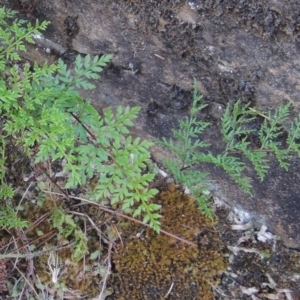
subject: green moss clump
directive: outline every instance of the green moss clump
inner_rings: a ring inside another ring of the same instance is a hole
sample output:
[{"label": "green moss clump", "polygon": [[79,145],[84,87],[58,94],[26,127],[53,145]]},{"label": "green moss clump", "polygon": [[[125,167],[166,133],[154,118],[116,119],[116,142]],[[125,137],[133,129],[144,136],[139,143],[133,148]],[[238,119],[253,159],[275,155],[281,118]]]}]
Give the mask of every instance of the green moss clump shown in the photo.
[{"label": "green moss clump", "polygon": [[113,262],[117,271],[111,283],[114,287],[116,300],[127,299],[163,299],[172,287],[167,299],[198,299],[207,300],[213,298],[210,284],[217,285],[219,280],[219,274],[226,268],[227,264],[224,254],[225,248],[214,231],[212,222],[197,209],[194,198],[184,195],[176,186],[170,186],[168,190],[163,192],[156,196],[155,203],[161,203],[163,207],[161,211],[163,217],[161,221],[163,229],[197,244],[199,246],[190,246],[163,234],[157,234],[149,228],[144,230],[140,237],[132,236],[132,232],[141,232],[141,228],[137,225],[124,225],[122,235],[124,244],[119,244],[113,255]]}]

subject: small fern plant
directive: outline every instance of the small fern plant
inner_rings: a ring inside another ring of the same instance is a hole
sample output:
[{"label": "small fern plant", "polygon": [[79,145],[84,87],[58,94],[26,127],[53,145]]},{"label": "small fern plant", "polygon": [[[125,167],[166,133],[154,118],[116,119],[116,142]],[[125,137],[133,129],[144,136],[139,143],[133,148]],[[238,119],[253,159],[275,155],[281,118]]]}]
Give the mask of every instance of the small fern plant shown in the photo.
[{"label": "small fern plant", "polygon": [[[261,181],[263,181],[268,171],[271,160],[275,157],[282,168],[288,172],[290,161],[294,155],[300,156],[300,114],[291,123],[291,103],[288,103],[274,110],[266,113],[250,108],[250,104],[242,105],[240,100],[234,104],[228,106],[222,119],[222,134],[227,145],[226,149],[226,153],[242,153],[251,163]],[[264,120],[259,129],[258,132],[247,125],[249,122],[256,121],[257,116],[262,116]],[[259,147],[252,145],[250,137],[251,134],[258,135],[259,139]],[[283,123],[290,123],[289,130],[285,130]],[[247,166],[240,159],[240,163],[243,169]],[[240,185],[248,192],[250,191],[247,186]],[[287,133],[287,139],[283,138],[286,131]]]},{"label": "small fern plant", "polygon": [[74,238],[74,251],[71,255],[75,262],[81,260],[83,256],[87,253],[88,249],[88,239],[79,226],[73,219],[71,215],[67,214],[61,207],[55,207],[51,215],[51,219],[54,227],[58,230],[58,238],[62,237],[67,238],[71,236]]},{"label": "small fern plant", "polygon": [[199,208],[210,218],[214,217],[208,201],[209,197],[204,192],[207,188],[207,174],[196,169],[196,165],[198,164],[198,154],[201,149],[206,147],[209,145],[199,139],[199,135],[211,124],[201,120],[197,120],[197,114],[208,105],[199,103],[203,97],[199,95],[195,84],[193,96],[193,101],[189,117],[179,121],[179,130],[172,130],[175,139],[168,139],[164,138],[161,144],[171,150],[176,156],[174,159],[164,159],[164,164],[170,173],[174,176],[176,180],[184,185],[191,190],[197,201]]},{"label": "small fern plant", "polygon": [[[286,104],[274,111],[270,111],[266,114],[250,107],[250,103],[242,105],[241,101],[228,105],[222,118],[221,127],[225,147],[223,152],[215,155],[205,148],[209,145],[201,140],[201,135],[210,124],[202,120],[198,120],[195,115],[207,106],[201,103],[202,96],[198,92],[195,80],[193,97],[193,101],[189,118],[179,121],[180,130],[173,130],[174,138],[168,140],[164,138],[162,144],[173,152],[176,157],[172,160],[165,160],[164,163],[169,172],[174,175],[175,179],[189,188],[196,197],[200,208],[208,217],[212,218],[212,209],[209,204],[207,196],[203,193],[209,184],[208,174],[198,171],[201,167],[201,163],[211,163],[221,168],[246,192],[251,196],[251,178],[245,175],[245,170],[249,162],[251,163],[261,181],[264,179],[268,171],[271,160],[275,157],[283,169],[288,170],[291,158],[295,155],[300,156],[300,114],[290,125],[290,129],[285,143],[279,138],[283,136],[284,130],[283,123],[287,122],[290,118],[291,110],[291,103]],[[264,117],[264,121],[257,132],[248,125],[252,122],[258,122],[257,117]],[[253,134],[259,135],[260,147],[258,148],[251,144],[249,136]]]},{"label": "small fern plant", "polygon": [[[95,87],[90,81],[99,79],[99,74],[112,58],[112,55],[94,56],[77,56],[74,70],[70,71],[61,59],[57,64],[39,66],[36,62],[33,66],[26,64],[22,67],[18,62],[20,58],[19,51],[25,51],[24,41],[33,43],[32,34],[38,34],[47,27],[48,22],[36,22],[35,27],[29,24],[24,27],[24,21],[15,21],[10,26],[6,21],[6,17],[13,17],[14,13],[2,7],[0,14],[0,109],[1,116],[2,154],[0,169],[1,196],[12,197],[12,188],[4,183],[5,172],[5,143],[13,140],[35,164],[46,161],[51,162],[60,160],[68,177],[65,188],[74,188],[86,184],[92,180],[96,183],[90,193],[91,198],[95,201],[101,201],[105,198],[110,200],[111,204],[117,203],[125,210],[130,210],[134,217],[142,216],[144,222],[149,224],[156,232],[160,230],[159,213],[160,205],[148,202],[158,191],[147,187],[156,174],[149,172],[145,172],[150,155],[151,142],[131,138],[129,130],[140,109],[139,107],[118,107],[114,113],[111,109],[104,110],[102,117],[88,100],[83,99],[78,92],[78,88],[91,89]],[[70,225],[69,219],[63,214],[56,213],[54,219],[56,224],[60,224],[58,220],[59,216],[64,216],[63,220]],[[83,250],[82,244],[77,242]],[[70,230],[74,233],[77,229]],[[1,205],[0,210],[5,208]],[[64,228],[58,225],[57,228]]]}]

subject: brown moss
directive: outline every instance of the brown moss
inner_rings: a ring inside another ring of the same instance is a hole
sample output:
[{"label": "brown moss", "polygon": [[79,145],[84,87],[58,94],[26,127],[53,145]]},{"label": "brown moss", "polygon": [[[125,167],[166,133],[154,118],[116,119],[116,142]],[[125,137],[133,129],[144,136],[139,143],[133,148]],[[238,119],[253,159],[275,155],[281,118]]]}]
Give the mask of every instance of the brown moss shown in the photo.
[{"label": "brown moss", "polygon": [[145,229],[139,238],[131,236],[132,232],[140,233],[141,229],[138,225],[124,226],[122,234],[124,238],[123,243],[116,248],[113,259],[117,273],[115,274],[113,283],[115,290],[115,299],[163,299],[173,283],[173,287],[167,299],[212,299],[211,284],[217,285],[218,281],[218,276],[226,267],[226,260],[223,254],[225,248],[214,231],[212,222],[200,213],[196,206],[193,198],[186,196],[173,185],[168,190],[159,194],[154,201],[162,203],[162,229],[199,244],[198,247],[188,245],[171,238],[163,234],[156,234],[152,229]]}]

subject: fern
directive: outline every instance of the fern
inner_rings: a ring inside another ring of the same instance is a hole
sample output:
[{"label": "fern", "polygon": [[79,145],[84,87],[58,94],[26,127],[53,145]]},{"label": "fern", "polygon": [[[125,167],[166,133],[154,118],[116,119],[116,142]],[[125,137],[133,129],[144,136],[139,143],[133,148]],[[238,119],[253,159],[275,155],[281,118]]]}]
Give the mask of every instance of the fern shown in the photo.
[{"label": "fern", "polygon": [[0,52],[0,71],[5,71],[7,62],[10,61],[20,60],[20,55],[19,57],[18,51],[25,51],[26,49],[24,43],[25,40],[28,43],[35,43],[31,35],[39,35],[41,30],[45,30],[47,26],[50,22],[46,21],[39,23],[38,19],[33,27],[29,22],[26,28],[22,27],[26,22],[22,20],[15,20],[12,25],[9,25],[6,19],[13,18],[17,12],[10,11],[12,10],[2,8],[0,15],[0,35],[1,39]]},{"label": "fern", "polygon": [[269,111],[268,116],[265,120],[259,132],[259,136],[261,141],[261,148],[267,148],[273,146],[271,145],[276,145],[277,147],[278,143],[274,140],[277,138],[281,135],[283,129],[282,124],[288,119],[290,112],[291,104],[289,103],[285,105],[276,109],[274,114],[270,113]]},{"label": "fern", "polygon": [[71,257],[76,261],[81,260],[88,250],[87,242],[88,242],[87,236],[86,236],[75,222],[72,217],[65,212],[62,208],[56,207],[51,214],[51,218],[54,228],[57,228],[59,236],[57,237],[63,237],[67,240],[70,236],[74,238],[74,251]]},{"label": "fern", "polygon": [[186,120],[179,120],[180,130],[172,130],[173,134],[176,139],[176,142],[171,139],[168,142],[164,137],[163,144],[177,154],[181,162],[181,167],[190,166],[192,162],[192,154],[198,149],[208,146],[207,144],[202,141],[191,139],[197,138],[210,124],[209,122],[197,121],[196,114],[202,110],[208,105],[199,103],[203,97],[199,95],[195,85],[192,108],[191,107],[190,117]]},{"label": "fern", "polygon": [[224,140],[227,146],[227,151],[234,151],[236,148],[237,142],[241,136],[249,135],[253,130],[245,128],[245,124],[253,121],[254,117],[251,116],[251,112],[249,109],[250,102],[244,106],[242,106],[240,101],[238,101],[232,105],[228,105],[222,118],[222,127],[221,131],[223,135]]},{"label": "fern", "polygon": [[300,116],[299,114],[292,124],[289,133],[287,140],[288,147],[287,151],[292,151],[296,152],[300,157],[300,142],[299,144],[300,138]]},{"label": "fern", "polygon": [[[198,186],[204,187],[208,185],[208,179],[204,173],[194,171],[200,169],[202,163],[208,163],[213,164],[221,168],[246,192],[251,196],[251,180],[246,174],[247,160],[251,163],[261,181],[264,179],[269,169],[270,155],[274,154],[281,167],[288,171],[289,161],[294,154],[300,155],[300,115],[296,118],[292,124],[288,134],[287,143],[288,147],[284,147],[279,140],[283,133],[283,123],[290,119],[290,114],[291,104],[289,103],[277,109],[273,112],[268,112],[267,117],[265,114],[250,108],[250,103],[243,105],[240,100],[233,104],[228,105],[222,118],[221,131],[225,144],[225,148],[223,153],[215,155],[208,151],[204,151],[207,144],[202,141],[199,136],[210,124],[201,120],[196,119],[195,114],[206,106],[203,104],[199,104],[201,97],[198,93],[196,84],[194,84],[193,102],[189,118],[179,122],[180,129],[173,131],[174,139],[166,140],[164,138],[162,144],[176,154],[177,159],[172,161],[164,161],[165,166],[174,176],[177,181],[184,184],[193,190],[193,187]],[[258,133],[260,139],[261,145],[260,149],[255,149],[249,141],[250,135],[256,133],[250,127],[251,122],[255,122],[257,115],[264,116],[265,119]],[[200,203],[200,208],[207,216],[212,216],[212,210],[205,201]]]},{"label": "fern", "polygon": [[[34,163],[59,160],[64,161],[64,170],[68,177],[65,187],[72,188],[88,183],[92,178],[96,181],[95,188],[89,193],[94,201],[101,201],[106,197],[112,204],[117,203],[124,209],[131,208],[132,214],[136,217],[140,217],[159,233],[160,227],[159,205],[149,203],[149,199],[156,194],[157,190],[147,188],[156,174],[145,172],[150,155],[149,149],[152,143],[138,139],[133,140],[130,136],[129,126],[133,126],[133,121],[141,108],[120,107],[114,112],[109,109],[105,110],[102,118],[88,100],[82,99],[76,89],[81,88],[89,90],[95,87],[90,81],[100,78],[99,74],[112,59],[112,55],[76,57],[74,71],[69,70],[61,59],[57,64],[40,66],[36,63],[31,68],[27,63],[23,68],[12,62],[20,60],[19,52],[26,50],[23,42],[33,43],[32,35],[39,35],[41,30],[45,29],[48,22],[25,25],[23,21],[15,21],[10,26],[5,20],[6,16],[13,17],[14,13],[2,8],[0,12],[0,69],[1,73],[0,78],[0,112],[4,120],[1,134],[17,143],[24,151],[24,155],[29,156]],[[62,210],[54,216],[55,225],[64,236],[68,236],[67,227],[71,230],[73,236],[79,236],[79,228],[74,227],[69,217]],[[2,192],[12,196],[12,190],[2,182]],[[78,237],[78,249],[85,249],[84,243]],[[58,217],[63,219],[64,225],[59,228]],[[5,161],[1,161],[2,168]]]},{"label": "fern", "polygon": [[209,205],[208,197],[202,193],[207,187],[207,174],[203,172],[193,171],[194,166],[199,163],[197,155],[201,149],[207,147],[208,144],[198,139],[198,136],[204,132],[204,131],[210,124],[209,122],[205,122],[197,119],[196,115],[208,105],[199,103],[203,97],[198,94],[198,92],[195,80],[194,85],[193,101],[189,119],[179,120],[180,130],[172,130],[175,139],[170,139],[168,140],[164,138],[161,144],[169,149],[177,155],[177,160],[164,160],[164,164],[168,170],[175,178],[179,182],[187,186],[193,193],[197,200],[199,208],[210,218],[212,218],[212,212]]},{"label": "fern", "polygon": [[[255,130],[247,128],[247,124],[255,120],[254,112],[249,109],[250,103],[243,106],[239,100],[233,105],[228,105],[222,118],[222,129],[221,129],[224,139],[226,143],[226,148],[225,153],[236,152],[242,152],[250,161],[253,165],[260,179],[263,180],[264,177],[268,169],[268,165],[267,164],[268,160],[266,159],[267,153],[265,150],[251,151],[249,142],[247,142],[249,135]],[[250,186],[246,187],[236,180],[239,180],[238,176],[230,176],[245,190],[250,194]],[[238,165],[246,167],[246,164],[240,160],[238,161]],[[238,172],[242,173],[241,168]],[[245,182],[245,178],[241,180]]]},{"label": "fern", "polygon": [[5,182],[5,166],[6,156],[5,152],[6,144],[5,139],[0,135],[0,196],[1,200],[0,207],[0,228],[10,229],[13,228],[22,228],[27,226],[27,222],[20,219],[17,215],[13,208],[7,201],[14,196],[14,192],[12,187]]},{"label": "fern", "polygon": [[86,89],[87,90],[94,89],[95,85],[84,79],[98,79],[100,78],[99,74],[107,64],[112,59],[112,55],[103,55],[102,57],[96,56],[91,61],[91,57],[88,53],[83,60],[79,54],[76,58],[75,63],[75,76],[72,75],[71,72],[63,62],[60,58],[58,64],[58,74],[54,79],[54,83],[60,85],[63,89],[64,87],[69,88],[73,87]]},{"label": "fern", "polygon": [[16,213],[13,209],[11,205],[7,204],[3,205],[0,205],[0,228],[4,228],[8,229],[15,228],[22,228],[27,226],[27,222],[22,220],[18,217]]},{"label": "fern", "polygon": [[275,110],[274,115],[269,111],[268,116],[265,120],[259,132],[259,135],[261,143],[261,149],[272,150],[274,153],[277,159],[280,164],[280,166],[286,170],[288,170],[289,165],[288,161],[291,157],[290,156],[290,149],[282,149],[282,145],[277,140],[283,132],[283,128],[282,124],[289,118],[290,113],[291,103],[289,103]]},{"label": "fern", "polygon": [[[8,200],[12,198],[14,194],[13,188],[5,182],[5,166],[6,156],[5,152],[6,144],[5,139],[0,135],[0,195],[1,199],[0,208],[0,228],[4,228],[9,229],[13,228],[26,227],[27,225],[26,221],[20,220],[10,204],[9,205]],[[6,203],[3,202],[6,201]]]},{"label": "fern", "polygon": [[250,143],[248,142],[244,139],[240,144],[238,148],[238,149],[242,151],[243,153],[249,160],[252,164],[257,174],[261,181],[262,181],[267,173],[269,168],[267,156],[267,152],[259,150],[257,151],[251,151],[249,148]]},{"label": "fern", "polygon": [[[253,130],[247,128],[247,123],[254,120],[256,114],[265,115],[255,110],[249,110],[249,104],[242,107],[240,101],[235,103],[233,111],[228,106],[222,120],[222,131],[224,139],[227,144],[226,152],[242,152],[251,162],[261,181],[262,181],[267,173],[269,161],[268,157],[270,153],[274,153],[281,167],[288,171],[289,161],[297,143],[295,143],[298,132],[297,126],[297,122],[292,126],[288,141],[292,146],[285,150],[278,140],[283,132],[283,128],[282,124],[289,119],[291,105],[289,103],[275,110],[274,114],[269,111],[258,133],[260,138],[261,146],[259,149],[251,150],[251,145],[247,141],[249,138],[249,134],[253,132]],[[236,111],[240,111],[237,115]]]}]

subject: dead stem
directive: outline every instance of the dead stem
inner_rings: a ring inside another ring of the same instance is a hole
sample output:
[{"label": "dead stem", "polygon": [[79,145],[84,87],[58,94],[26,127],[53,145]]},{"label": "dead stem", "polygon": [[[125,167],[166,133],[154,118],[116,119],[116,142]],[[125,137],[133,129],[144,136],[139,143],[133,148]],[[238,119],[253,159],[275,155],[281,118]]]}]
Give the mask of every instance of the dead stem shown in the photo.
[{"label": "dead stem", "polygon": [[107,284],[108,277],[111,273],[111,256],[112,244],[113,243],[109,242],[108,254],[106,258],[103,263],[107,262],[107,266],[106,271],[105,278],[101,280],[100,285],[102,284],[102,287],[101,292],[98,298],[98,300],[102,300],[103,292],[104,294]]},{"label": "dead stem", "polygon": [[32,291],[33,291],[37,298],[38,300],[39,298],[39,296],[35,290],[35,289],[32,285],[31,283],[23,273],[16,265],[15,267],[20,274],[30,287]]},{"label": "dead stem", "polygon": [[[141,224],[150,228],[151,228],[151,226],[140,221],[132,217],[130,217],[126,215],[113,210],[99,204],[93,201],[79,197],[71,196],[67,196],[70,198],[83,201],[91,204],[96,205],[102,210],[121,217],[134,222],[137,223]],[[198,246],[196,244],[183,238],[177,236],[171,233],[161,229],[160,232],[164,234],[182,242],[188,245],[194,246]],[[57,195],[58,196],[66,196],[63,194],[58,193],[54,192],[50,192],[45,190],[42,190],[44,193]]]},{"label": "dead stem", "polygon": [[54,247],[40,251],[35,252],[31,253],[20,254],[20,253],[15,254],[11,253],[5,254],[0,254],[0,259],[11,258],[31,258],[43,255],[46,253],[53,251],[58,251],[63,249],[68,248],[72,246],[74,242],[71,242],[67,244],[68,245]]},{"label": "dead stem", "polygon": [[256,114],[268,120],[269,120],[271,119],[267,116],[258,111],[257,110],[250,107],[249,108],[250,110]]}]

